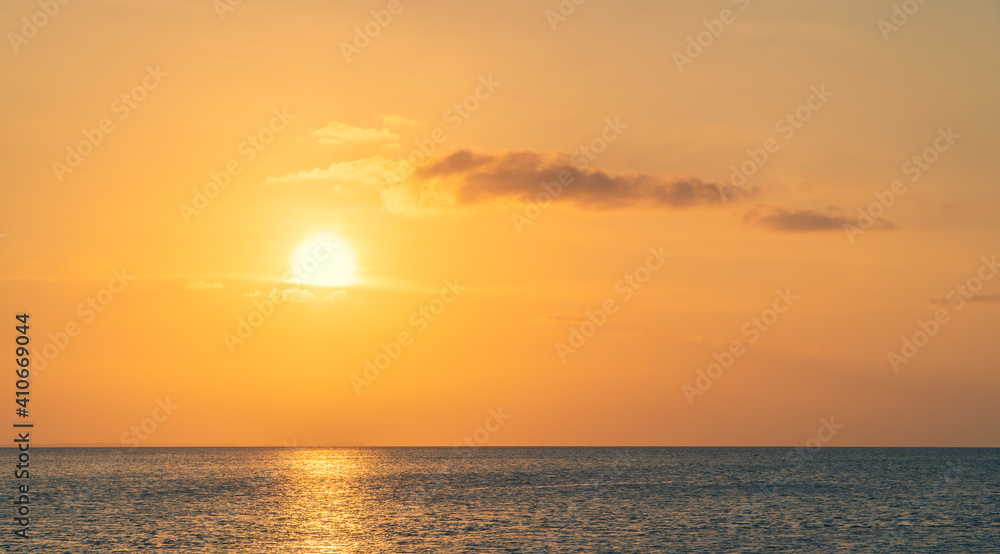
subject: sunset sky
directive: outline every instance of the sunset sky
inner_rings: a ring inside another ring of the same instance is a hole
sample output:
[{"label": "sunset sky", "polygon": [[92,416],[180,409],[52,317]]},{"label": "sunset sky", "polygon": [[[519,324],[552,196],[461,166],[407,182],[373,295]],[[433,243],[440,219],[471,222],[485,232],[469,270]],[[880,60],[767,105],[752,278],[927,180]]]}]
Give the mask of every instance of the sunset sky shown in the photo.
[{"label": "sunset sky", "polygon": [[[34,371],[30,409],[38,445],[452,445],[487,427],[486,445],[801,445],[815,436],[822,417],[842,425],[831,446],[1000,446],[1000,341],[995,340],[1000,318],[1000,203],[996,167],[1000,136],[1000,2],[929,2],[908,15],[889,0],[825,3],[790,0],[644,1],[549,1],[369,0],[353,2],[100,1],[67,3],[50,17],[34,2],[6,2],[0,9],[2,48],[0,157],[4,173],[0,221],[0,302],[13,352],[15,313],[29,312]],[[743,353],[714,378],[701,377],[734,349]]]}]

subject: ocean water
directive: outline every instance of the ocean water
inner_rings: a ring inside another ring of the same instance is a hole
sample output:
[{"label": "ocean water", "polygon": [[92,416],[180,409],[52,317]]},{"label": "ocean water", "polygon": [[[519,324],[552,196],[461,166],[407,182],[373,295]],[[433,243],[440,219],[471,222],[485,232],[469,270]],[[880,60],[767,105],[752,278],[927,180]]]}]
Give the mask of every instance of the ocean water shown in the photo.
[{"label": "ocean water", "polygon": [[[31,540],[13,539],[14,492],[17,481],[6,470],[2,548],[4,552],[82,553],[211,552],[219,553],[692,552],[1000,552],[1000,449],[889,449],[824,447],[813,451],[790,448],[412,448],[223,448],[33,449],[31,463]],[[16,451],[4,448],[4,457],[13,469]]]}]

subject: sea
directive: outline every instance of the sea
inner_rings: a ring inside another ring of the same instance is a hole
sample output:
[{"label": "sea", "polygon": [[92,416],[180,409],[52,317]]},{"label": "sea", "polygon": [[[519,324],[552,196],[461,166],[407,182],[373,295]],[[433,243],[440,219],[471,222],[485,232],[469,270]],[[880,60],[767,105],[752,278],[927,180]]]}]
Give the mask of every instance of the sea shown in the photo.
[{"label": "sea", "polygon": [[[908,448],[421,448],[277,448],[32,448],[29,479],[14,479],[17,450],[2,449],[5,462],[1,552],[57,553],[453,553],[846,552],[957,553],[1000,552],[1000,449]],[[27,503],[18,504],[17,485],[30,483]],[[28,506],[28,524],[22,527],[15,519],[21,506]],[[26,528],[27,539],[13,534]]]}]

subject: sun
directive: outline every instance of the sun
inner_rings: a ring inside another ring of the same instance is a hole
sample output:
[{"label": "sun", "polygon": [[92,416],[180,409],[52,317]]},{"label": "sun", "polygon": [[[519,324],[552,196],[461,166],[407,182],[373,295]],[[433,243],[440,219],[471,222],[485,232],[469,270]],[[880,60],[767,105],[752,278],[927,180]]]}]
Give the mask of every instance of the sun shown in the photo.
[{"label": "sun", "polygon": [[287,281],[299,284],[326,287],[342,287],[354,285],[360,282],[356,257],[349,244],[333,233],[323,232],[311,235],[296,247],[291,256],[290,262],[291,266]]}]

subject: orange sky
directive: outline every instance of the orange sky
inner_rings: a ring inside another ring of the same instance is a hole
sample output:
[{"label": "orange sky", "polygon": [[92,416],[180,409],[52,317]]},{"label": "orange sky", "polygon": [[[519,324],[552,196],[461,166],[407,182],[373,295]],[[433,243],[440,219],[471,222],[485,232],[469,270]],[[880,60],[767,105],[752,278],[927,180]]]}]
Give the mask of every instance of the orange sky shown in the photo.
[{"label": "orange sky", "polygon": [[819,6],[787,1],[586,2],[559,15],[559,2],[366,1],[343,7],[317,1],[241,3],[99,1],[64,5],[48,16],[34,3],[5,3],[0,18],[9,45],[2,52],[0,149],[5,175],[0,213],[0,313],[10,318],[9,348],[14,349],[14,314],[29,311],[35,370],[30,404],[37,444],[246,445],[451,445],[468,437],[487,445],[801,445],[814,436],[821,417],[844,426],[829,445],[997,446],[1000,280],[992,280],[1000,251],[995,163],[1000,119],[1000,10],[994,1],[928,3],[902,20],[890,0]]}]

